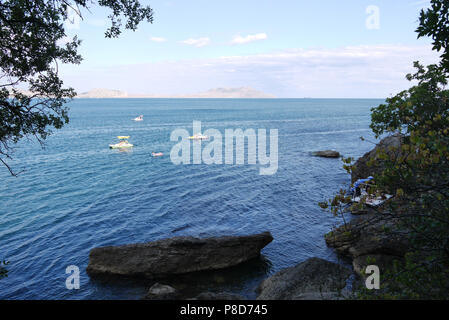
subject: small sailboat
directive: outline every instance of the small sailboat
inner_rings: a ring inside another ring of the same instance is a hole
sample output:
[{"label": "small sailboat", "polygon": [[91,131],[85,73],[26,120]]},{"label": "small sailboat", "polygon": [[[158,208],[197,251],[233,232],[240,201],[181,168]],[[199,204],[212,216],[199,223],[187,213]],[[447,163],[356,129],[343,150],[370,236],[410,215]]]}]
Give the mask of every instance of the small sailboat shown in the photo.
[{"label": "small sailboat", "polygon": [[139,115],[139,116],[133,119],[133,121],[143,121],[143,115]]},{"label": "small sailboat", "polygon": [[207,135],[197,134],[194,135],[189,137],[190,140],[207,140],[210,138]]},{"label": "small sailboat", "polygon": [[129,136],[119,136],[117,137],[120,141],[120,142],[116,144],[111,144],[108,146],[112,149],[120,149],[129,148],[133,147],[133,144],[129,143],[128,140],[131,137]]}]

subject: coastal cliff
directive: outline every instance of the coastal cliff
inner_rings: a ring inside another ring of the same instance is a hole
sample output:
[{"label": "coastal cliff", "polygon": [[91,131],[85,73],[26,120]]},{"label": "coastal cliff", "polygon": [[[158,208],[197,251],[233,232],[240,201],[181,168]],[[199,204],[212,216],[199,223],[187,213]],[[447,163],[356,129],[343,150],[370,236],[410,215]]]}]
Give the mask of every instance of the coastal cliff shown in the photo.
[{"label": "coastal cliff", "polygon": [[369,176],[373,176],[383,170],[382,162],[378,156],[381,151],[385,152],[389,156],[396,156],[404,137],[399,134],[394,134],[383,139],[370,151],[360,157],[352,167],[351,177],[352,183],[359,179],[363,179]]},{"label": "coastal cliff", "polygon": [[[377,265],[382,273],[394,267],[403,263],[405,255],[410,247],[409,232],[389,210],[385,204],[376,208],[365,207],[353,214],[359,215],[353,217],[348,223],[341,225],[324,235],[327,246],[334,249],[339,256],[352,262],[353,271],[341,265],[317,258],[311,258],[293,267],[282,270],[265,280],[259,287],[259,299],[278,300],[332,300],[356,298],[356,291],[363,286],[363,281],[367,276],[365,272],[367,265]],[[394,156],[402,142],[403,137],[399,135],[393,135],[383,139],[371,150],[357,160],[353,166],[351,181],[372,176],[382,171],[382,162],[378,157],[382,152]],[[346,283],[352,273],[351,288],[346,287]]]},{"label": "coastal cliff", "polygon": [[[365,268],[367,265],[374,264],[378,265],[381,270],[389,269],[395,261],[401,263],[410,245],[408,237],[409,231],[405,227],[400,224],[399,217],[395,216],[386,203],[375,208],[364,206],[363,210],[358,210],[353,213],[360,216],[354,218],[347,224],[342,225],[325,235],[325,239],[328,246],[335,249],[338,254],[350,258],[355,272],[360,276],[365,277]],[[352,182],[370,176],[374,176],[383,170],[382,161],[379,156],[382,152],[392,157],[397,157],[403,140],[403,136],[396,134],[383,139],[370,151],[356,161],[352,168],[352,172],[351,176]]]}]

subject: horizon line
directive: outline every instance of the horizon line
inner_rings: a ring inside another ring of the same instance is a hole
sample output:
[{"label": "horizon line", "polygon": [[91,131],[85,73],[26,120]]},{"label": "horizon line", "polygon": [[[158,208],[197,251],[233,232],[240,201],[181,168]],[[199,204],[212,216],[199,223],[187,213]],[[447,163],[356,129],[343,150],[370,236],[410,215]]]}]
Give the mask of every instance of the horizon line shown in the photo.
[{"label": "horizon line", "polygon": [[346,99],[347,100],[352,99],[357,100],[355,99],[364,100],[384,100],[388,98],[386,97],[369,98],[365,97],[342,97],[338,98],[326,97],[328,98],[322,97],[275,97],[267,98],[259,97],[261,98],[256,97],[252,98],[251,97],[247,98],[243,97],[206,97],[78,97],[76,96],[72,99],[132,99],[203,99],[201,100],[211,99],[232,100],[230,99],[249,100],[254,99],[261,100],[269,100],[292,99],[311,100],[318,99],[322,99],[335,100],[339,99],[342,100]]}]

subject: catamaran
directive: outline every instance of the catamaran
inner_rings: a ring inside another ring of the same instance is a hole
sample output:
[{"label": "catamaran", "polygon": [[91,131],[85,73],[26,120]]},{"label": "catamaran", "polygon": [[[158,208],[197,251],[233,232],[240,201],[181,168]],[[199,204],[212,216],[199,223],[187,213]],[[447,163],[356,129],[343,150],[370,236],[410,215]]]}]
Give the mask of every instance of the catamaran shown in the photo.
[{"label": "catamaran", "polygon": [[133,121],[143,121],[143,115],[141,115],[133,119]]},{"label": "catamaran", "polygon": [[120,142],[116,144],[111,144],[108,146],[112,149],[116,149],[129,148],[133,147],[133,144],[129,143],[128,140],[131,137],[129,136],[119,136],[117,137],[120,141]]}]

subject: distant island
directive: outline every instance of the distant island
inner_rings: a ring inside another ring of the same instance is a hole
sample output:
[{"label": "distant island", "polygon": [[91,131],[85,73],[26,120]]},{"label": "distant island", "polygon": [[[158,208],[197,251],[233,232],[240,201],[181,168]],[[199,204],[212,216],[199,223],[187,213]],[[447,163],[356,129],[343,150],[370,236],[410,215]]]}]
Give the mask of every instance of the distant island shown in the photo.
[{"label": "distant island", "polygon": [[97,88],[95,89],[89,90],[91,91],[81,93],[76,96],[78,98],[127,98],[129,97],[128,93],[123,91]]},{"label": "distant island", "polygon": [[77,95],[77,98],[276,98],[276,96],[248,87],[240,87],[236,88],[216,88],[203,92],[193,94],[171,95],[145,94],[129,94],[125,91],[106,89],[101,88],[93,89],[87,92],[83,92]]}]

